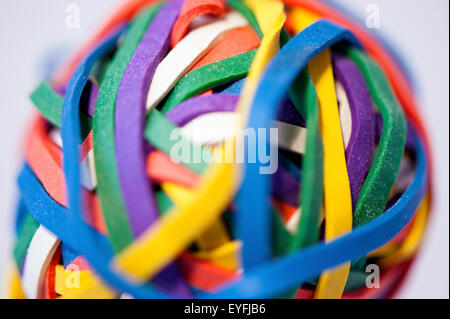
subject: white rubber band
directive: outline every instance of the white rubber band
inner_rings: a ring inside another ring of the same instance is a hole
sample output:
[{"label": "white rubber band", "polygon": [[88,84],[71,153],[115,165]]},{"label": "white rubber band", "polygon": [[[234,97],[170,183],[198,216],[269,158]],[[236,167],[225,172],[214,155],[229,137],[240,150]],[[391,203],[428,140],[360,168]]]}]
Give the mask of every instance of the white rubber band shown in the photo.
[{"label": "white rubber band", "polygon": [[23,274],[21,280],[24,293],[30,299],[37,299],[43,297],[46,272],[53,256],[60,242],[60,240],[51,232],[41,225],[37,230],[32,239],[28,248],[26,257],[25,257]]},{"label": "white rubber band", "polygon": [[352,116],[350,107],[346,92],[343,86],[340,82],[336,80],[335,85],[336,96],[339,108],[339,111],[341,126],[342,135],[345,149],[346,149],[350,140],[351,135],[352,131]]},{"label": "white rubber band", "polygon": [[171,50],[158,66],[155,72],[149,91],[147,98],[147,111],[151,110],[154,106],[158,104],[173,87],[177,82],[214,44],[223,33],[229,30],[248,25],[247,21],[237,12],[231,12],[221,18],[216,22],[199,27],[193,30]]},{"label": "white rubber band", "polygon": [[[92,148],[85,157],[80,163],[80,182],[83,187],[91,191],[95,191],[97,184],[97,180],[95,168],[94,157],[94,153]],[[50,137],[53,142],[62,149],[62,141],[60,131],[58,128],[55,128],[50,131]]]},{"label": "white rubber band", "polygon": [[[231,112],[215,112],[211,113],[207,113],[199,116],[185,125],[182,129],[182,134],[193,142],[199,145],[206,145],[217,144],[230,138],[235,135],[235,124],[237,120],[237,113]],[[299,154],[304,154],[306,139],[306,128],[279,121],[274,121],[275,126],[278,128],[279,147]]]}]

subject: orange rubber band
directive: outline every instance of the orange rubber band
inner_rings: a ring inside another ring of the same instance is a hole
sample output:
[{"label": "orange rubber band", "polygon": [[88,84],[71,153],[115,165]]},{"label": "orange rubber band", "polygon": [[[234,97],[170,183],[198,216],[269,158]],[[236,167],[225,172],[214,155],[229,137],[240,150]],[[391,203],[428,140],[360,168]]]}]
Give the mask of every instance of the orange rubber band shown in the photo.
[{"label": "orange rubber band", "polygon": [[171,44],[172,48],[176,46],[189,31],[189,27],[192,21],[199,16],[207,14],[216,16],[220,16],[226,12],[226,8],[224,0],[186,0],[182,8],[179,16],[173,27],[171,37]]},{"label": "orange rubber band", "polygon": [[59,263],[59,262],[61,255],[61,247],[59,246],[55,252],[52,258],[48,267],[45,279],[44,292],[44,298],[47,299],[54,299],[58,297],[58,295],[55,291],[55,268]]},{"label": "orange rubber band", "polygon": [[210,51],[193,66],[189,72],[201,67],[230,57],[236,55],[258,48],[260,44],[260,40],[259,38],[251,26],[245,26],[228,31],[223,36],[213,47]]},{"label": "orange rubber band", "polygon": [[[47,125],[43,117],[39,116],[34,122],[28,135],[26,144],[25,157],[32,170],[43,185],[45,189],[53,199],[61,205],[67,207],[66,185],[62,169],[62,154],[61,150],[49,137],[47,130]],[[83,194],[86,199],[86,222],[101,233],[106,234],[107,232],[98,198],[93,192],[83,189]],[[86,150],[89,149],[89,136],[82,145],[81,148]],[[86,151],[81,152],[87,155]]]},{"label": "orange rubber band", "polygon": [[180,164],[173,162],[168,155],[160,151],[152,151],[147,158],[147,173],[155,183],[159,183],[168,182],[183,186],[190,188],[194,188],[197,183],[200,177],[194,173],[184,166]]},{"label": "orange rubber band", "polygon": [[180,255],[178,259],[181,270],[188,283],[197,289],[201,289],[210,292],[221,286],[234,280],[237,280],[239,276],[238,273],[213,264],[207,261],[201,260],[189,253],[185,252]]}]

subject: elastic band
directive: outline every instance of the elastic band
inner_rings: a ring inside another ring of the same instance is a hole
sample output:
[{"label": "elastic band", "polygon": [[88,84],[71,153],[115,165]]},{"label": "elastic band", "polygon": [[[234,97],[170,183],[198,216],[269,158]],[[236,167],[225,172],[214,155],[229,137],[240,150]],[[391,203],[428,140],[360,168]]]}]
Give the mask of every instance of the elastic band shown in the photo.
[{"label": "elastic band", "polygon": [[[270,60],[279,50],[279,39],[281,31],[285,21],[284,6],[278,1],[256,1],[252,0],[247,2],[254,12],[264,35],[245,83],[241,97],[237,109],[242,115],[242,123],[238,124],[245,127],[253,98],[261,75],[264,69]],[[258,202],[265,201],[268,197],[264,198],[257,195],[252,191],[248,192],[250,185],[247,185],[248,178],[246,177],[236,200],[236,205],[241,213],[237,214],[235,223],[237,238],[243,242],[242,255],[242,260],[244,269],[250,268],[263,262],[269,258],[270,254],[270,236],[254,236],[254,233],[249,231],[250,227],[268,235],[270,231],[268,227],[270,219],[268,215],[260,214],[258,218],[254,219],[251,213],[247,213],[247,205],[256,198]]]},{"label": "elastic band", "polygon": [[173,26],[171,40],[171,48],[175,47],[187,33],[190,25],[193,20],[201,15],[209,15],[220,16],[226,12],[226,8],[223,0],[186,0],[183,5],[181,9],[180,15]]},{"label": "elastic band", "polygon": [[[299,6],[317,13],[324,17],[332,20],[350,30],[357,38],[372,57],[379,63],[381,67],[386,73],[390,84],[393,88],[404,111],[408,118],[415,124],[420,135],[424,140],[427,152],[427,156],[430,160],[428,162],[428,171],[433,173],[433,162],[430,139],[423,123],[423,118],[420,114],[414,98],[414,94],[409,85],[407,78],[399,67],[392,58],[371,34],[364,28],[358,26],[343,15],[330,8],[321,1],[299,0],[283,0],[287,5],[293,7]],[[429,185],[431,194],[432,192],[433,183],[432,178],[432,173],[427,176],[431,179]]]},{"label": "elastic band", "polygon": [[152,179],[155,183],[168,182],[174,183],[180,185],[191,188],[195,187],[199,179],[197,175],[182,165],[176,163],[171,160],[170,156],[160,151],[153,151],[148,155],[147,160],[147,173]]},{"label": "elastic band", "polygon": [[115,115],[115,147],[117,159],[117,169],[123,198],[131,228],[135,237],[139,237],[159,216],[153,194],[151,181],[145,173],[145,148],[143,134],[146,118],[145,104],[146,98],[145,93],[150,85],[157,65],[161,62],[168,50],[169,44],[170,32],[177,17],[183,1],[172,1],[172,2],[164,7],[155,17],[142,38],[126,68],[119,85],[116,98]]},{"label": "elastic band", "polygon": [[126,22],[137,12],[145,6],[148,6],[159,0],[129,0],[115,10],[115,11],[111,16],[88,42],[78,51],[74,57],[55,74],[52,82],[58,85],[63,85],[67,83],[75,70],[80,63],[92,50],[96,46],[98,42],[111,32],[115,28],[119,25]]},{"label": "elastic band", "polygon": [[256,49],[248,52],[233,56],[225,59],[199,68],[189,73],[179,81],[165,102],[161,110],[162,113],[166,113],[180,103],[191,97],[204,91],[233,81],[244,77],[249,71],[256,52]]},{"label": "elastic band", "polygon": [[158,104],[175,84],[211,47],[220,35],[229,30],[247,25],[247,21],[237,12],[230,12],[223,19],[200,27],[192,31],[172,50],[168,54],[157,67],[148,94],[146,107],[148,111]]},{"label": "elastic band", "polygon": [[353,48],[347,48],[347,55],[356,63],[364,77],[373,101],[383,117],[383,130],[374,160],[367,176],[362,186],[354,211],[354,222],[355,226],[359,226],[379,216],[385,209],[389,194],[397,176],[404,150],[406,139],[406,121],[403,113],[396,101],[397,101],[382,71],[378,65],[360,51]]},{"label": "elastic band", "polygon": [[217,62],[222,60],[257,48],[260,44],[260,40],[251,26],[247,26],[245,27],[237,28],[226,32],[220,40],[213,46],[211,50],[194,65],[188,73],[203,66]]},{"label": "elastic band", "polygon": [[429,201],[429,196],[427,196],[420,205],[413,221],[412,227],[409,232],[407,236],[396,251],[383,258],[378,261],[381,267],[390,267],[402,261],[413,257],[413,256],[417,251],[420,245],[421,240],[425,231],[427,218],[428,217],[430,204]]},{"label": "elastic band", "polygon": [[333,54],[334,75],[340,82],[346,91],[349,102],[351,113],[351,134],[345,154],[352,197],[352,207],[355,207],[363,182],[370,167],[372,156],[372,152],[375,145],[375,116],[373,112],[372,101],[369,94],[368,89],[361,74],[355,64],[349,59],[339,55]]},{"label": "elastic band", "polygon": [[17,269],[21,269],[23,261],[26,255],[27,250],[32,239],[35,233],[39,227],[39,225],[35,219],[33,218],[31,214],[27,212],[20,227],[17,237],[13,252],[14,260],[16,264]]},{"label": "elastic band", "polygon": [[[383,34],[376,29],[371,29],[370,32],[381,44],[395,60],[396,64],[400,66],[404,74],[410,85],[417,89],[413,74],[411,70],[405,62],[401,57],[399,53],[396,49],[394,45],[388,41]],[[360,28],[361,28],[365,25],[363,20],[359,17],[343,6],[338,4],[335,0],[323,0],[327,3],[334,8],[339,12],[345,14],[345,16],[358,23]]]},{"label": "elastic band", "polygon": [[[152,183],[146,174],[145,149],[143,133],[146,119],[145,103],[147,99],[145,95],[151,83],[155,70],[168,51],[170,32],[175,21],[183,1],[179,0],[170,3],[160,10],[146,31],[127,66],[121,80],[116,99],[115,130],[115,145],[117,160],[117,166],[124,202],[126,207],[131,228],[135,237],[139,236],[158,219],[159,214],[153,194]],[[188,298],[191,294],[182,277],[175,263],[169,265],[167,269],[154,278],[155,284],[162,283],[174,294]]]},{"label": "elastic band", "polygon": [[259,26],[259,24],[254,14],[246,4],[245,1],[241,0],[227,0],[227,5],[229,6],[240,13],[241,15],[245,17],[245,18],[256,33],[261,40],[263,38],[263,34]]},{"label": "elastic band", "polygon": [[[50,140],[45,128],[46,124],[41,117],[36,119],[28,138],[26,150],[26,157],[28,165],[30,166],[34,173],[50,196],[61,205],[67,206],[66,189],[62,168],[62,154],[60,149],[54,144]],[[87,205],[86,209],[85,219],[87,223],[95,228],[102,233],[106,233],[105,226],[101,209],[99,205],[97,196],[91,192],[84,189],[82,191]]]},{"label": "elastic band", "polygon": [[20,275],[15,267],[11,267],[11,270],[9,271],[8,284],[8,298],[13,299],[26,299],[26,297],[21,286],[20,277]]},{"label": "elastic band", "polygon": [[138,16],[129,29],[126,34],[123,43],[115,54],[113,60],[107,70],[101,85],[95,110],[93,122],[93,134],[95,165],[97,176],[97,193],[99,197],[108,231],[108,235],[115,252],[121,251],[126,246],[133,241],[134,236],[127,216],[119,183],[118,173],[116,164],[114,124],[114,117],[116,98],[122,76],[133,54],[150,23],[159,10],[160,6],[155,6],[148,9]]},{"label": "elastic band", "polygon": [[[42,186],[40,182],[26,164],[22,170],[18,178],[18,184],[25,203],[30,213],[36,221],[58,237],[61,241],[76,251],[82,252],[81,246],[76,241],[75,234],[70,230],[69,211],[64,207],[60,205],[51,198]],[[89,226],[83,221],[87,232],[95,241],[105,255],[112,256],[111,248],[106,237]]]},{"label": "elastic band", "polygon": [[322,271],[351,260],[355,260],[389,241],[406,225],[413,216],[426,191],[427,185],[427,176],[426,169],[427,161],[421,141],[416,138],[416,147],[415,151],[417,157],[416,174],[412,183],[394,206],[373,221],[355,229],[350,233],[339,238],[329,243],[321,243],[310,247],[298,252],[265,264],[252,271],[248,272],[243,278],[222,288],[219,292],[212,294],[201,294],[196,297],[203,298],[269,298],[301,283],[317,275]]},{"label": "elastic band", "polygon": [[[316,87],[319,104],[319,117],[324,149],[323,180],[325,227],[325,239],[328,242],[352,230],[352,208],[350,184],[347,170],[344,145],[342,137],[339,112],[334,87],[334,80],[330,50],[326,49],[308,62],[308,68],[312,80]],[[336,299],[341,297],[349,274],[350,263],[321,274],[317,285],[314,297],[320,299]],[[303,30],[304,26],[316,21],[316,17],[308,15],[298,9],[292,13],[295,28],[297,32]]]},{"label": "elastic band", "polygon": [[[66,221],[69,217],[71,227],[66,227],[78,235],[74,248],[85,256],[94,270],[99,273],[104,281],[119,290],[134,292],[132,296],[143,296],[161,298],[166,295],[156,290],[152,286],[135,284],[126,281],[110,270],[108,263],[112,254],[110,250],[97,245],[102,243],[99,239],[98,234],[91,232],[82,219],[82,204],[79,186],[79,164],[74,159],[78,158],[78,151],[77,147],[79,136],[79,105],[81,94],[87,80],[87,75],[96,61],[117,44],[121,31],[101,43],[80,65],[74,74],[67,88],[61,120],[61,132],[64,148],[64,171],[68,188],[70,213],[60,219]],[[124,51],[130,47],[137,47],[138,39],[128,39],[131,43],[126,44],[127,38],[115,58],[117,63],[116,67],[123,66],[123,71],[131,57],[129,53]],[[85,298],[107,296],[111,296],[111,290],[104,283],[77,292]],[[101,104],[97,103],[96,112],[101,112]],[[101,101],[102,91],[101,87],[99,97]],[[110,81],[115,84],[113,76]],[[143,33],[143,30],[138,30],[138,33]],[[94,144],[95,142],[95,129],[94,131]],[[107,134],[104,129],[100,131]],[[94,129],[95,127],[95,116],[94,118]],[[96,162],[99,160],[96,155]],[[105,85],[104,79],[102,87]],[[105,86],[109,87],[111,83]]]},{"label": "elastic band", "polygon": [[60,260],[61,256],[61,246],[59,246],[53,255],[46,272],[44,286],[44,298],[47,299],[55,299],[59,296],[58,295],[55,290],[55,269],[57,265],[59,265]]},{"label": "elastic band", "polygon": [[[297,73],[303,69],[309,60],[330,45],[344,39],[357,43],[353,36],[347,31],[325,21],[321,21],[307,28],[284,46],[280,54],[274,57],[267,69],[253,101],[253,105],[257,105],[250,117],[249,127],[258,128],[269,128],[277,105],[284,95],[286,90],[296,77]],[[239,215],[247,222],[242,222],[243,228],[247,233],[244,242],[244,266],[246,254],[251,255],[260,254],[261,250],[268,249],[263,246],[270,234],[268,205],[267,200],[269,192],[269,176],[260,174],[259,170],[260,164],[246,163],[246,177],[239,194],[242,198],[243,203],[240,207],[244,213]],[[253,242],[255,246],[250,251],[245,251],[247,241]],[[314,48],[314,50],[307,50],[301,48]],[[257,222],[259,227],[254,227]]]},{"label": "elastic band", "polygon": [[47,269],[60,242],[60,240],[43,226],[39,226],[30,243],[28,248],[24,263],[24,268],[22,278],[21,280],[23,289],[27,298],[35,299],[44,297],[44,291],[43,289],[47,272]]},{"label": "elastic band", "polygon": [[[334,88],[334,81],[330,50],[326,49],[309,62],[308,67],[312,80],[316,87],[318,97],[321,129],[324,147],[324,175],[323,179],[325,228],[325,239],[328,243],[344,233],[351,232],[353,220],[350,184],[346,165],[345,152],[342,136],[337,103]],[[323,299],[339,299],[343,293],[350,267],[350,262],[330,271],[323,273],[319,279],[314,298]]]},{"label": "elastic band", "polygon": [[345,150],[347,151],[347,148],[350,140],[352,128],[352,116],[350,107],[347,95],[340,81],[335,80],[335,89],[339,112],[341,128],[342,136]]},{"label": "elastic band", "polygon": [[[33,104],[40,112],[49,122],[57,127],[60,127],[61,115],[62,109],[63,99],[51,86],[49,82],[43,81],[33,92],[30,97]],[[84,140],[90,132],[92,125],[92,120],[86,113],[80,113],[80,118],[82,133],[82,139]]]}]

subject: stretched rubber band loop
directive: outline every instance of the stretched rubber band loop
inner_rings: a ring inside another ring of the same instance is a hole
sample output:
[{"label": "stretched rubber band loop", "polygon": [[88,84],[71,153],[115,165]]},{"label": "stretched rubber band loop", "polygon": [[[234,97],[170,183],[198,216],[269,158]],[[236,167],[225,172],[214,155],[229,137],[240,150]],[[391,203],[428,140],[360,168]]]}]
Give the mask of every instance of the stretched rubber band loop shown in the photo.
[{"label": "stretched rubber band loop", "polygon": [[[68,187],[70,214],[67,214],[66,220],[70,218],[71,228],[78,236],[76,245],[82,249],[77,249],[86,257],[93,268],[105,281],[117,289],[132,292],[134,296],[152,298],[150,297],[162,298],[166,295],[161,293],[148,285],[134,284],[122,279],[109,269],[108,262],[112,256],[106,251],[97,246],[98,243],[81,219],[82,203],[79,185],[79,162],[73,159],[78,158],[78,151],[77,147],[78,143],[80,129],[78,119],[79,111],[78,107],[82,90],[87,80],[87,75],[97,59],[102,56],[116,44],[121,33],[118,33],[99,45],[78,68],[74,74],[68,86],[66,95],[64,101],[61,124],[61,132],[64,148],[64,168],[66,180]],[[95,296],[98,298],[102,296],[110,297],[110,289],[106,287],[102,284],[82,292],[85,298],[89,296]],[[99,110],[98,104],[95,112]]]},{"label": "stretched rubber band loop", "polygon": [[75,54],[73,58],[54,75],[52,82],[58,85],[63,85],[67,83],[72,75],[73,72],[82,61],[92,50],[97,44],[97,43],[118,26],[124,23],[127,23],[130,18],[137,12],[144,7],[150,5],[159,0],[129,0],[115,10],[115,11],[112,15],[86,44]]},{"label": "stretched rubber band loop", "polygon": [[142,38],[126,68],[121,80],[117,93],[115,111],[115,147],[117,159],[117,169],[123,197],[131,227],[135,237],[139,237],[159,216],[153,194],[152,184],[145,172],[145,148],[143,135],[146,118],[145,104],[146,100],[145,94],[151,82],[156,68],[168,51],[169,45],[170,31],[178,16],[178,12],[183,4],[183,0],[178,0],[166,5],[155,17]]},{"label": "stretched rubber band loop", "polygon": [[[269,298],[305,281],[317,275],[322,271],[344,263],[349,260],[355,260],[389,241],[406,225],[413,216],[426,191],[427,185],[427,174],[426,170],[427,160],[422,142],[416,138],[416,147],[415,151],[417,157],[416,174],[412,183],[394,206],[389,209],[383,214],[369,223],[355,229],[350,233],[328,243],[322,243],[306,248],[300,252],[294,253],[263,265],[249,272],[241,279],[212,294],[201,294],[196,297],[203,298]],[[360,245],[354,243],[365,243]]]},{"label": "stretched rubber band loop", "polygon": [[230,57],[250,51],[259,47],[260,41],[258,37],[250,25],[245,27],[237,28],[226,32],[223,36],[204,57],[199,60],[191,69],[188,73],[193,71],[203,66],[223,60]]},{"label": "stretched rubber band loop", "polygon": [[182,76],[186,74],[197,61],[207,53],[222,34],[232,29],[242,27],[247,25],[247,21],[237,12],[230,12],[225,15],[223,19],[214,22],[197,28],[189,33],[174,49],[170,51],[157,67],[154,75],[154,79],[151,84],[148,93],[146,106],[148,111],[154,108],[168,93],[176,84]]},{"label": "stretched rubber band loop", "polygon": [[183,5],[181,9],[180,15],[176,21],[173,27],[171,37],[171,46],[172,48],[176,46],[186,34],[188,32],[190,24],[193,20],[199,16],[208,14],[209,15],[220,16],[226,12],[226,8],[223,0],[186,0]]},{"label": "stretched rubber band loop", "polygon": [[[298,0],[283,0],[288,5],[294,7],[299,6],[317,13],[324,17],[332,20],[349,29],[361,42],[363,46],[380,65],[382,69],[386,72],[390,84],[393,88],[407,117],[415,124],[420,135],[424,139],[427,152],[427,156],[430,160],[428,162],[428,171],[433,172],[433,161],[430,140],[417,106],[415,101],[413,92],[410,88],[407,78],[399,67],[392,58],[371,34],[364,28],[358,26],[343,15],[338,13],[320,1]],[[433,186],[432,173],[427,176],[431,179],[429,185],[431,195],[433,192],[432,188]]]},{"label": "stretched rubber band loop", "polygon": [[355,64],[347,58],[333,53],[334,75],[341,82],[347,94],[349,101],[352,117],[352,130],[349,142],[345,152],[352,197],[352,206],[355,207],[363,182],[370,167],[375,141],[375,116],[372,109],[372,101],[369,94],[368,89],[360,72]]},{"label": "stretched rubber band loop", "polygon": [[97,176],[97,193],[99,197],[110,239],[113,247],[116,252],[120,251],[133,241],[134,237],[124,205],[119,180],[116,161],[114,117],[116,98],[122,76],[148,26],[161,7],[157,6],[148,9],[138,16],[135,21],[129,29],[122,44],[116,53],[111,64],[108,68],[101,86],[94,115],[93,124],[93,134],[95,165]]},{"label": "stretched rubber band loop", "polygon": [[204,91],[233,81],[244,77],[249,71],[256,52],[256,49],[248,52],[237,55],[199,68],[189,73],[183,78],[178,83],[174,88],[161,109],[161,113],[166,113],[180,103],[191,97]]},{"label": "stretched rubber band loop", "polygon": [[389,194],[397,176],[404,150],[406,139],[406,121],[403,113],[396,100],[382,71],[377,64],[367,57],[359,50],[352,48],[347,48],[347,54],[359,67],[364,77],[373,100],[383,118],[383,130],[375,158],[361,189],[354,211],[354,222],[355,226],[359,226],[379,216],[385,209]]}]

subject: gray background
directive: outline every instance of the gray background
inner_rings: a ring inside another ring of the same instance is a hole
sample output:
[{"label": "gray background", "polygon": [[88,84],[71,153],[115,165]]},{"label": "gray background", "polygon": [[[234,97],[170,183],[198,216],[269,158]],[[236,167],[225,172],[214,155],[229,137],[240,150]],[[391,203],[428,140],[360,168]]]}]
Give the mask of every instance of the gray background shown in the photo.
[{"label": "gray background", "polygon": [[[0,7],[0,135],[0,274],[0,288],[5,286],[5,270],[11,262],[12,229],[13,215],[18,194],[15,179],[22,160],[22,149],[24,133],[34,111],[28,99],[29,94],[45,74],[46,66],[51,65],[54,56],[64,57],[93,33],[99,21],[109,14],[118,0],[0,0]],[[410,66],[419,86],[417,94],[434,146],[436,177],[434,210],[420,255],[399,297],[404,298],[449,298],[449,203],[448,199],[449,189],[449,147],[449,63],[449,1],[443,0],[338,0],[363,20],[366,14],[366,6],[372,3],[380,6],[380,30],[400,52]],[[65,7],[72,2],[80,6],[81,28],[68,30],[65,25]]]}]

